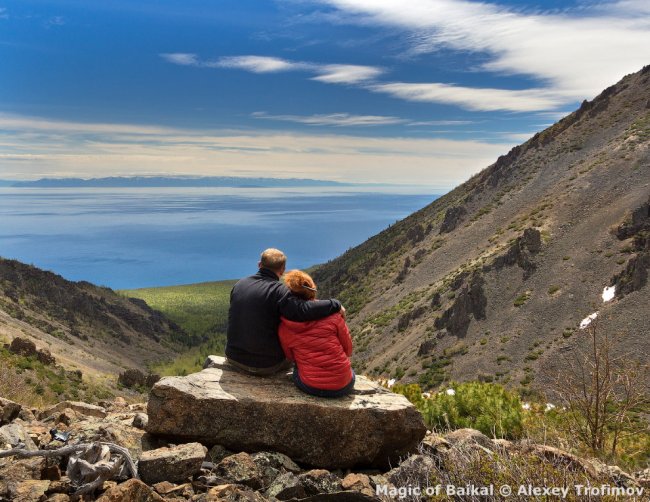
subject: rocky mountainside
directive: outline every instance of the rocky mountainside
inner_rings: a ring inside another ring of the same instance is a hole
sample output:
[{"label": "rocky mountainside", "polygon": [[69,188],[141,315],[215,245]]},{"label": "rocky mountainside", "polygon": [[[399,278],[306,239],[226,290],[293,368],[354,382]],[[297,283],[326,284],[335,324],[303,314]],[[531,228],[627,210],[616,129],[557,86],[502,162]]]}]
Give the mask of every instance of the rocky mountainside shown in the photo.
[{"label": "rocky mountainside", "polygon": [[145,368],[148,363],[173,357],[179,347],[188,342],[187,336],[178,326],[150,307],[142,300],[124,297],[107,288],[98,287],[86,282],[70,282],[58,275],[15,261],[0,258],[0,336],[7,344],[18,337],[30,339],[38,348],[47,350],[64,366],[80,369],[83,373],[117,374],[125,368]]},{"label": "rocky mountainside", "polygon": [[355,345],[355,367],[364,373],[435,387],[444,381],[477,379],[498,382],[527,390],[546,387],[544,368],[561,367],[563,357],[572,355],[573,349],[587,341],[580,323],[590,315],[597,330],[614,338],[617,349],[645,359],[650,352],[650,289],[648,284],[650,216],[650,65],[607,89],[592,101],[585,101],[579,109],[511,151],[449,193],[338,258],[317,268],[314,275],[324,296],[338,296],[349,309]]}]

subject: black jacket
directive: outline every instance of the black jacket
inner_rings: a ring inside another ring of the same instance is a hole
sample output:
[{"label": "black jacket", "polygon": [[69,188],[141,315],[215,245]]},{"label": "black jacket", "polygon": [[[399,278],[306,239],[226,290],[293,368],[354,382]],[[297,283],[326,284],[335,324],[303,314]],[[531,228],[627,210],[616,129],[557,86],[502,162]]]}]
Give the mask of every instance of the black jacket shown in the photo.
[{"label": "black jacket", "polygon": [[281,316],[299,322],[319,319],[340,311],[341,303],[336,299],[328,300],[306,301],[297,297],[280,281],[275,273],[262,267],[255,275],[242,279],[236,283],[231,292],[225,353],[227,357],[245,365],[257,368],[267,368],[280,363],[285,359],[278,337],[278,328]]}]

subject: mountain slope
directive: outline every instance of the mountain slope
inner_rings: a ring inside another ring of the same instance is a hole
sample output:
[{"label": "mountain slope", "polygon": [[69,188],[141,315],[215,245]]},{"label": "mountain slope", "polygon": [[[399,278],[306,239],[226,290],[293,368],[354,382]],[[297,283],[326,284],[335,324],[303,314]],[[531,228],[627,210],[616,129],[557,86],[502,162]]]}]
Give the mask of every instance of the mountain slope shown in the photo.
[{"label": "mountain slope", "polygon": [[[313,272],[323,295],[338,296],[349,309],[356,350],[354,358],[357,369],[373,375],[391,376],[433,387],[451,379],[479,379],[528,388],[545,385],[544,372],[586,339],[578,326],[583,318],[599,310],[598,329],[617,336],[619,349],[646,356],[650,351],[649,288],[647,284],[648,214],[643,209],[650,196],[650,66],[611,87],[573,113],[510,152],[448,194]],[[616,299],[604,304],[601,295],[605,287],[618,283]],[[630,232],[616,230],[627,221]],[[634,210],[638,226],[630,224]]]},{"label": "mountain slope", "polygon": [[118,294],[107,288],[98,287],[86,282],[70,282],[58,275],[15,261],[0,258],[0,338],[7,342],[18,336],[31,338],[39,348],[46,348],[66,367],[81,369],[86,374],[117,374],[125,368],[139,368],[144,370],[148,364],[173,358],[180,347],[192,342],[183,330],[160,313],[152,309],[143,300],[128,298]]}]

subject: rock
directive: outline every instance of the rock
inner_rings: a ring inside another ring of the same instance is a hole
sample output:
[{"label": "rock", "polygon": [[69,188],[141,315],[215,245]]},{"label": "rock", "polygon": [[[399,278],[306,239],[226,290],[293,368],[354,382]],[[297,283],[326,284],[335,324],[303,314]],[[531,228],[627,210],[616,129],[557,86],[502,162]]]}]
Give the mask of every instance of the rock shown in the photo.
[{"label": "rock", "polygon": [[404,396],[394,394],[361,376],[357,377],[354,394],[345,398],[333,399],[318,398],[304,394],[284,375],[262,378],[240,373],[226,366],[223,358],[211,356],[207,363],[213,367],[185,377],[164,377],[152,388],[148,404],[148,432],[181,440],[197,440],[207,444],[218,444],[235,451],[249,451],[270,450],[286,454],[295,461],[318,467],[343,468],[359,465],[372,465],[383,466],[416,449],[426,430],[421,415]]},{"label": "rock", "polygon": [[141,387],[145,386],[146,378],[142,371],[132,368],[126,370],[118,375],[118,383],[126,388]]},{"label": "rock", "polygon": [[264,484],[263,479],[263,474],[260,468],[249,454],[242,452],[237,454],[226,457],[216,466],[215,473],[233,483],[249,486],[254,489],[260,489]]},{"label": "rock", "polygon": [[45,499],[45,494],[49,487],[51,481],[45,480],[26,480],[10,486],[9,496],[11,501],[16,502],[39,502]]},{"label": "rock", "polygon": [[280,500],[301,499],[306,497],[306,492],[299,479],[293,472],[287,472],[286,473],[279,475],[273,482],[270,487],[266,490],[265,495],[268,498],[274,498]]},{"label": "rock", "polygon": [[25,444],[25,449],[33,451],[38,449],[26,430],[22,425],[16,423],[12,423],[1,427],[0,428],[0,448],[4,448],[6,444],[13,448],[21,444]]},{"label": "rock", "polygon": [[193,499],[197,502],[268,502],[267,499],[258,493],[251,490],[248,490],[237,485],[229,484],[214,487],[205,494]]},{"label": "rock", "polygon": [[48,497],[45,502],[68,502],[72,499],[66,494],[61,493],[57,493]]},{"label": "rock", "polygon": [[119,485],[106,491],[101,497],[97,499],[97,502],[161,502],[165,500],[144,483],[141,480],[131,479]]},{"label": "rock", "polygon": [[376,495],[376,493],[372,486],[371,487],[370,479],[367,475],[363,474],[350,473],[341,481],[341,485],[344,490],[350,490],[359,492],[372,497]]},{"label": "rock", "polygon": [[36,355],[36,346],[33,341],[25,338],[17,337],[12,340],[12,341],[9,347],[9,351],[16,354],[28,357]]},{"label": "rock", "polygon": [[148,484],[154,484],[163,481],[168,481],[176,483],[181,483],[200,471],[201,465],[206,455],[207,449],[199,443],[190,443],[172,447],[166,447],[148,451],[142,453],[138,465],[138,469],[141,479]]},{"label": "rock", "polygon": [[325,493],[332,493],[340,491],[342,487],[340,479],[328,471],[323,469],[314,469],[301,474],[297,477],[304,488],[307,495],[315,495]]},{"label": "rock", "polygon": [[61,480],[61,473],[59,465],[53,464],[55,465],[45,465],[41,471],[40,475],[40,479],[45,480],[53,481],[57,481]]},{"label": "rock", "polygon": [[148,416],[144,413],[138,413],[134,416],[133,420],[132,425],[137,428],[145,430],[148,423]]},{"label": "rock", "polygon": [[5,425],[11,422],[18,417],[22,409],[21,405],[10,400],[0,397],[0,426]]},{"label": "rock", "polygon": [[208,457],[214,464],[218,463],[225,458],[235,453],[220,445],[215,445],[208,451]]},{"label": "rock", "polygon": [[279,470],[283,470],[295,473],[301,472],[303,470],[290,458],[282,453],[272,452],[260,452],[252,455],[253,461],[260,467],[269,466]]},{"label": "rock", "polygon": [[457,295],[452,306],[443,312],[442,316],[436,318],[434,324],[437,329],[441,329],[446,328],[449,333],[453,336],[462,337],[466,335],[471,320],[470,313],[477,320],[486,318],[485,311],[487,304],[487,299],[485,295],[484,286],[485,282],[481,274],[477,272],[472,275],[467,284],[464,285]]},{"label": "rock", "polygon": [[57,413],[61,413],[68,408],[81,415],[89,416],[99,418],[105,418],[107,414],[106,410],[99,406],[82,402],[68,401],[64,401],[44,410],[39,414],[39,418],[42,420],[47,418]]},{"label": "rock", "polygon": [[123,397],[119,396],[113,400],[113,406],[117,408],[123,408],[128,406],[127,402]]},{"label": "rock", "polygon": [[454,230],[461,222],[463,218],[467,213],[466,209],[462,206],[455,207],[451,207],[446,210],[443,222],[442,222],[439,233],[441,234],[450,232]]},{"label": "rock", "polygon": [[398,487],[409,485],[413,486],[418,485],[423,489],[428,486],[435,485],[435,479],[432,479],[432,475],[437,471],[437,465],[433,459],[425,455],[411,455],[398,466],[390,470],[385,476],[389,483]]},{"label": "rock", "polygon": [[455,430],[445,435],[444,438],[447,442],[456,447],[461,446],[468,446],[477,445],[489,451],[494,451],[496,447],[492,440],[479,431],[474,429],[466,428]]},{"label": "rock", "polygon": [[36,357],[38,361],[45,365],[53,365],[56,363],[56,359],[54,357],[48,349],[41,349],[36,352]]},{"label": "rock", "polygon": [[18,418],[19,418],[25,422],[31,422],[36,420],[36,416],[35,415],[31,410],[24,408],[22,408],[18,414]]},{"label": "rock", "polygon": [[451,447],[451,443],[442,436],[431,432],[428,432],[421,444],[422,451],[429,454],[436,455],[448,451]]},{"label": "rock", "polygon": [[77,419],[77,415],[74,410],[70,408],[66,408],[56,419],[56,423],[61,423],[67,426],[70,426],[72,422]]},{"label": "rock", "polygon": [[536,455],[555,465],[561,465],[572,471],[577,471],[586,472],[591,478],[598,478],[598,472],[592,463],[587,460],[560,449],[545,445],[533,444],[523,444],[521,450],[522,452]]},{"label": "rock", "polygon": [[636,482],[642,487],[646,489],[650,489],[650,468],[643,469],[645,470],[634,472],[633,476]]}]

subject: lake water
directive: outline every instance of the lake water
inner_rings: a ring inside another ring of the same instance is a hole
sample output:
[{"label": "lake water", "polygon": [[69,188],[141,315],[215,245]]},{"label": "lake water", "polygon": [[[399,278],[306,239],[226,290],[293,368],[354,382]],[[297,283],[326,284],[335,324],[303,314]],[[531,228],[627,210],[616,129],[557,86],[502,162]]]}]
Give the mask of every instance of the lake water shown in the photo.
[{"label": "lake water", "polygon": [[312,188],[287,189],[251,188],[118,188],[110,189],[88,188],[78,189],[0,188],[0,256],[19,260],[58,273],[71,280],[85,280],[116,289],[180,284],[236,278],[255,273],[260,251],[270,246],[280,248],[289,256],[288,268],[302,268],[332,259],[435,199],[436,195],[416,193],[417,189],[388,189],[347,187],[334,189]]}]

